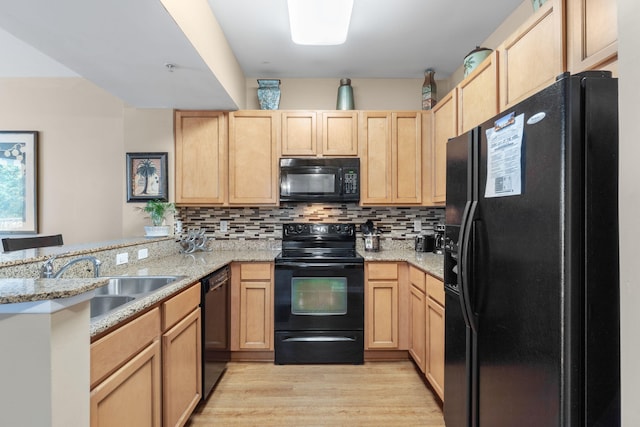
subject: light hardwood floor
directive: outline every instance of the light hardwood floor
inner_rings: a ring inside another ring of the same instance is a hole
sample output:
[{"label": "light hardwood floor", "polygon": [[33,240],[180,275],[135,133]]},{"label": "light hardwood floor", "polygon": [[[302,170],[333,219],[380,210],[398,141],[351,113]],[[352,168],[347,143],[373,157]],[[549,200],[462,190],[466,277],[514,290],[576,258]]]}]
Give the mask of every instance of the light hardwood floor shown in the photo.
[{"label": "light hardwood floor", "polygon": [[412,363],[404,362],[368,362],[363,365],[275,365],[271,363],[247,363],[233,362],[228,365],[227,371],[206,403],[197,408],[186,426],[190,427],[211,426],[294,426],[298,427],[345,426],[411,426],[440,427],[445,426],[440,405],[428,387],[421,379]]}]

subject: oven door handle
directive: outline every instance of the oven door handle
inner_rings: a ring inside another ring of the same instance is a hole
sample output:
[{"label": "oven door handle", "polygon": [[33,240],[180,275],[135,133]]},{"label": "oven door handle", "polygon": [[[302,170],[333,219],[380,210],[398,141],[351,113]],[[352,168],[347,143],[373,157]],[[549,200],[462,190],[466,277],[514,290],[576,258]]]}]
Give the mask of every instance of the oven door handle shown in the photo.
[{"label": "oven door handle", "polygon": [[283,262],[279,262],[275,264],[275,268],[282,267],[308,268],[362,268],[364,263],[335,262],[337,263],[319,263],[297,262],[289,262],[285,261]]},{"label": "oven door handle", "polygon": [[355,338],[340,336],[315,336],[311,337],[292,337],[284,339],[283,342],[355,342],[356,340]]}]

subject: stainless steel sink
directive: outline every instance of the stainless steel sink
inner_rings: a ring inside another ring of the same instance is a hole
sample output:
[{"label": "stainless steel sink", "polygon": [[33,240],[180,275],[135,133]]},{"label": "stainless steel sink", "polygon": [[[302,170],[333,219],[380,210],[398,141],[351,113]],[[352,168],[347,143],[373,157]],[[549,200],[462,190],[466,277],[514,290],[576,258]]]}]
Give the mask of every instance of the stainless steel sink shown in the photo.
[{"label": "stainless steel sink", "polygon": [[90,317],[93,318],[100,316],[117,308],[135,299],[135,297],[129,296],[112,296],[102,295],[100,296],[94,296],[90,301]]},{"label": "stainless steel sink", "polygon": [[94,297],[90,301],[90,317],[93,319],[105,315],[138,299],[146,296],[156,291],[177,281],[184,279],[187,276],[178,276],[169,275],[165,276],[117,276],[105,277],[109,279],[109,283],[96,289]]},{"label": "stainless steel sink", "polygon": [[167,285],[183,278],[183,276],[122,276],[120,277],[109,277],[109,284],[96,289],[96,295],[130,295],[145,294],[159,289]]}]

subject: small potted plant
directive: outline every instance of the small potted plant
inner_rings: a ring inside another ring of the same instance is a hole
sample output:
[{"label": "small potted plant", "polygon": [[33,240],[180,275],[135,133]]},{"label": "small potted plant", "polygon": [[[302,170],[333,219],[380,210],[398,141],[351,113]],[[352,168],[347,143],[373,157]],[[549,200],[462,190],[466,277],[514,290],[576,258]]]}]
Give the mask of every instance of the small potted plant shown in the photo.
[{"label": "small potted plant", "polygon": [[137,208],[140,210],[148,214],[153,226],[145,226],[145,232],[147,237],[153,237],[168,236],[170,231],[170,226],[164,225],[167,215],[175,212],[175,203],[163,202],[159,200],[149,200],[144,207]]}]

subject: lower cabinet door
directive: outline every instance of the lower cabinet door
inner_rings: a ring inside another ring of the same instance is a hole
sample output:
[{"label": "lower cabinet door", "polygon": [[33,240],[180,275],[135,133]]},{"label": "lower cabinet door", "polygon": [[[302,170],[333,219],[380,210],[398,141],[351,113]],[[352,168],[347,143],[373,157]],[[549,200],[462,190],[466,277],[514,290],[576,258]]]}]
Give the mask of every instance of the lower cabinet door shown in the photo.
[{"label": "lower cabinet door", "polygon": [[430,297],[427,297],[427,312],[428,334],[428,345],[426,367],[426,374],[427,378],[440,398],[444,400],[444,326],[444,307]]},{"label": "lower cabinet door", "polygon": [[409,351],[415,362],[423,373],[425,372],[426,346],[426,310],[425,293],[413,286],[411,286],[410,295],[409,315],[410,323],[410,344]]},{"label": "lower cabinet door", "polygon": [[159,341],[154,341],[92,390],[90,396],[91,427],[133,426],[138,427],[161,427],[161,380],[160,368],[161,350]]},{"label": "lower cabinet door", "polygon": [[164,427],[184,425],[202,397],[201,354],[201,323],[200,308],[197,308],[162,336],[163,352],[163,423]]}]

